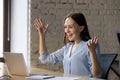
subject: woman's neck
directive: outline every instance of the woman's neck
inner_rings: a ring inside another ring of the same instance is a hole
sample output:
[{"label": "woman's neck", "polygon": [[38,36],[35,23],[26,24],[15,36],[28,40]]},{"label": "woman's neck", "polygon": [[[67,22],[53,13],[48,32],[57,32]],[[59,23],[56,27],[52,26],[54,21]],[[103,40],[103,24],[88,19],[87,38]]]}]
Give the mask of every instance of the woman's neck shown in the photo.
[{"label": "woman's neck", "polygon": [[79,40],[74,41],[74,45],[78,45],[82,40],[79,39]]}]

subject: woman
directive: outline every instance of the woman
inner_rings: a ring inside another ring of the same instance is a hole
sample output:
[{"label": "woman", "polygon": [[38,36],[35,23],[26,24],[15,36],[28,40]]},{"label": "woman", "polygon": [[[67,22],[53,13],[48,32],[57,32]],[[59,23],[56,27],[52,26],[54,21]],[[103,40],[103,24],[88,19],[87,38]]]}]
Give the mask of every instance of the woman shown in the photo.
[{"label": "woman", "polygon": [[65,32],[64,40],[65,46],[64,46],[56,51],[50,54],[48,53],[45,42],[45,34],[48,28],[48,24],[45,26],[44,27],[40,19],[36,19],[34,23],[35,26],[38,31],[40,39],[40,50],[39,48],[40,58],[39,58],[43,64],[44,63],[55,64],[63,62],[64,72],[66,74],[70,74],[82,76],[86,76],[95,77],[93,76],[99,77],[101,73],[101,67],[99,63],[100,54],[99,53],[99,49],[97,45],[98,43],[98,38],[96,37],[95,36],[92,40],[90,37],[88,30],[88,28],[86,20],[83,14],[81,13],[71,13],[73,14],[69,14],[65,19],[64,24],[64,34]]}]

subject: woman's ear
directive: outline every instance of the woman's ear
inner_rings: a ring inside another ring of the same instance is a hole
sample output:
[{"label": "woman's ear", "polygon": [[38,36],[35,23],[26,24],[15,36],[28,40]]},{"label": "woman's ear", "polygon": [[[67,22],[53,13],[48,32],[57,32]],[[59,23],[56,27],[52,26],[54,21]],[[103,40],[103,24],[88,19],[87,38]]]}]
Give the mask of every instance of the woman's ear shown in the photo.
[{"label": "woman's ear", "polygon": [[79,26],[79,30],[81,33],[84,29],[84,26],[82,25],[83,26]]}]

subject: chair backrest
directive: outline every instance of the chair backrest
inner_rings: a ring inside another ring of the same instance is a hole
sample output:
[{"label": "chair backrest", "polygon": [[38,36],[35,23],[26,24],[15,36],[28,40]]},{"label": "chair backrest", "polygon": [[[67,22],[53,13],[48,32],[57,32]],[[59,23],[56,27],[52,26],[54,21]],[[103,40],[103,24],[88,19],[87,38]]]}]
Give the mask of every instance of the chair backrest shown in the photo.
[{"label": "chair backrest", "polygon": [[103,53],[102,55],[101,53],[101,58],[102,58],[100,62],[103,72],[103,76],[101,76],[105,79],[107,79],[109,70],[110,70],[111,66],[112,65],[114,61],[117,56],[118,55],[114,53],[112,54]]}]

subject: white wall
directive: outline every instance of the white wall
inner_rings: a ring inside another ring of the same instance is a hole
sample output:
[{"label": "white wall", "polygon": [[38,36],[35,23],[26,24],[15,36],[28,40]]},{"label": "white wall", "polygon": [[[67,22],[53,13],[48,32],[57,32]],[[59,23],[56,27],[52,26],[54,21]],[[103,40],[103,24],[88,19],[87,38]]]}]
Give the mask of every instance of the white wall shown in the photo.
[{"label": "white wall", "polygon": [[28,27],[29,29],[28,24],[28,0],[10,0],[12,1],[11,4],[11,52],[15,52],[22,53],[24,54],[25,60],[28,66],[29,64],[29,57],[28,52],[29,54],[28,47],[28,37],[29,39],[28,34]]}]

